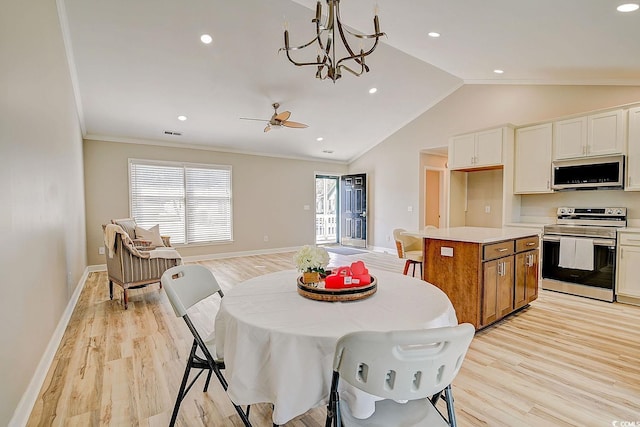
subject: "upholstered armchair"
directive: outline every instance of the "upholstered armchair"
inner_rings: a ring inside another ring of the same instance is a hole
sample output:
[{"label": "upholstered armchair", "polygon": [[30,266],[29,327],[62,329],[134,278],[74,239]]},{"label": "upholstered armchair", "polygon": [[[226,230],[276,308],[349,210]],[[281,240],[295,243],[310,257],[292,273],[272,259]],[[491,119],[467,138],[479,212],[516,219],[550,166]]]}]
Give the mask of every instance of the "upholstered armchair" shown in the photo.
[{"label": "upholstered armchair", "polygon": [[145,238],[141,239],[137,238],[135,221],[131,219],[124,220],[113,220],[111,224],[103,225],[105,248],[109,286],[110,299],[113,299],[113,287],[114,283],[123,288],[123,300],[124,308],[128,309],[128,290],[142,288],[155,283],[160,283],[161,276],[167,269],[182,264],[181,256],[174,248],[165,246],[164,243],[169,243],[169,238],[161,239]]}]

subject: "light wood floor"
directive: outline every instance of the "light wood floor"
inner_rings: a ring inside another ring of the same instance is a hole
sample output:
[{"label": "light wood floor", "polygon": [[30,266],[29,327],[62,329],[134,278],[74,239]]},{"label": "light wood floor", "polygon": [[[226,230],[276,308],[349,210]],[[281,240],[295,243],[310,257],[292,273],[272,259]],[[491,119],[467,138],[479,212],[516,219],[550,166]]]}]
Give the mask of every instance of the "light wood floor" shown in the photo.
[{"label": "light wood floor", "polygon": [[[614,420],[640,422],[640,307],[601,302],[542,290],[540,297],[528,308],[490,328],[477,333],[453,387],[459,426],[611,426]],[[118,291],[114,300],[109,300],[106,272],[90,274],[27,426],[164,426],[168,424],[192,338],[182,319],[176,318],[163,291],[154,286],[131,293],[128,311],[123,310]],[[219,384],[213,379],[208,393],[201,392],[204,379],[200,379],[182,404],[178,426],[241,426],[240,421]],[[293,268],[292,253],[201,261],[212,270],[225,290],[246,279],[270,272]],[[344,265],[361,258],[369,267],[401,272],[402,262],[392,255],[370,253],[350,256],[332,254],[332,265]],[[325,408],[317,408],[290,422],[286,426],[324,426]],[[268,404],[252,405],[251,420],[255,426],[271,426],[271,410]]]}]

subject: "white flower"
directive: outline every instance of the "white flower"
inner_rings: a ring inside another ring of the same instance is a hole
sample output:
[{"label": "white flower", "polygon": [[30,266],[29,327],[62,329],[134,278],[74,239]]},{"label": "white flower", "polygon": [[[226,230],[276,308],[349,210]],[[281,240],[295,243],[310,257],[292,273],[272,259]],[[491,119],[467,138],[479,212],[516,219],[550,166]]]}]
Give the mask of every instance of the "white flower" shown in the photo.
[{"label": "white flower", "polygon": [[328,265],[330,258],[328,253],[324,248],[306,245],[305,244],[294,256],[293,260],[298,270],[302,272],[320,271],[324,271],[324,267]]}]

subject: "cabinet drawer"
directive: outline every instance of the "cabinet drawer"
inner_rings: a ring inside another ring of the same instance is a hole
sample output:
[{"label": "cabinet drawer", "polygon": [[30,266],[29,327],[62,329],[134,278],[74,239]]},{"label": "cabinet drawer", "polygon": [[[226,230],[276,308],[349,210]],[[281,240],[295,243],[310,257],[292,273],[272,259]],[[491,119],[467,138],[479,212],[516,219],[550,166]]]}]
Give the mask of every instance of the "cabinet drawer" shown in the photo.
[{"label": "cabinet drawer", "polygon": [[640,246],[640,233],[620,233],[619,236],[619,244],[621,245]]},{"label": "cabinet drawer", "polygon": [[533,237],[522,238],[516,240],[516,252],[521,252],[523,251],[535,249],[539,247],[539,236],[531,236]]},{"label": "cabinet drawer", "polygon": [[489,260],[498,258],[510,255],[514,253],[514,240],[509,240],[511,241],[506,241],[492,244],[484,245],[483,250],[483,260]]}]

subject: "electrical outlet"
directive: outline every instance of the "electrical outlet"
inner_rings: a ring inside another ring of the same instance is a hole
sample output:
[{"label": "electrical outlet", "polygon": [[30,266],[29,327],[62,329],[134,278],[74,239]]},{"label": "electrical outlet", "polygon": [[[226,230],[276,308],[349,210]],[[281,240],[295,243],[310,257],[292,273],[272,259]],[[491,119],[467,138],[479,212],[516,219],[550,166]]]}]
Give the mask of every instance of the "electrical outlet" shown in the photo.
[{"label": "electrical outlet", "polygon": [[105,253],[105,248],[104,246],[100,246],[98,250],[99,255],[104,255]]},{"label": "electrical outlet", "polygon": [[390,242],[391,240],[391,236],[389,235],[387,235],[387,242]]},{"label": "electrical outlet", "polygon": [[490,205],[486,205],[485,208],[485,213],[488,213],[486,214],[490,213],[491,209]]},{"label": "electrical outlet", "polygon": [[263,242],[268,242],[269,240],[269,239],[268,235],[264,235],[263,240],[265,241]]}]

